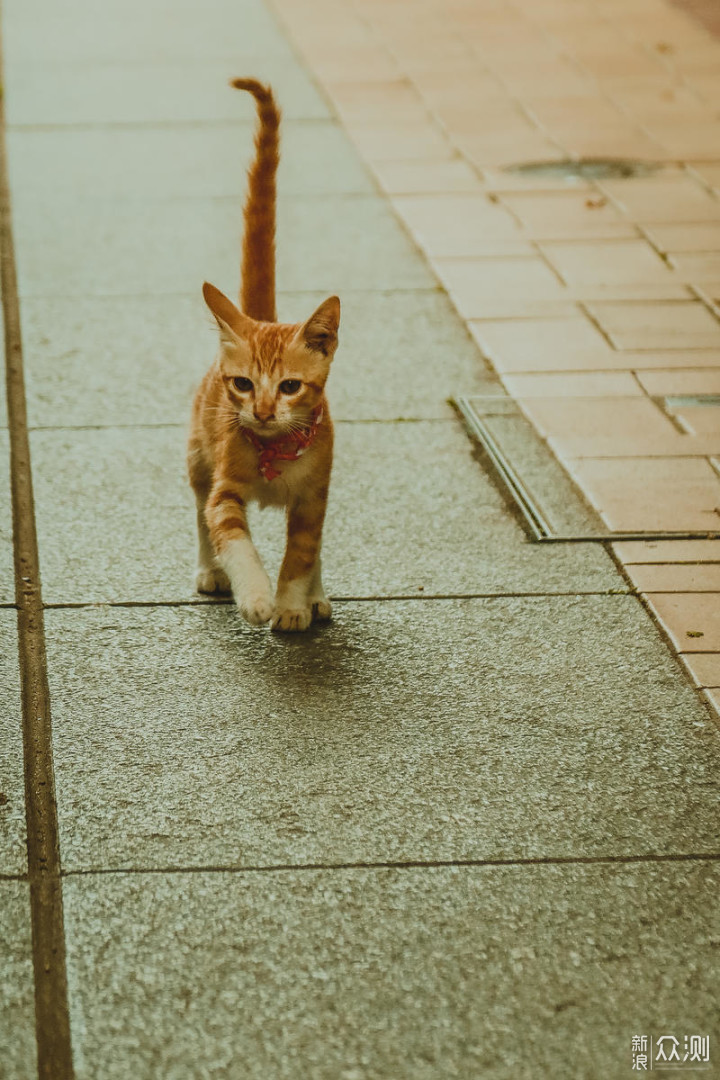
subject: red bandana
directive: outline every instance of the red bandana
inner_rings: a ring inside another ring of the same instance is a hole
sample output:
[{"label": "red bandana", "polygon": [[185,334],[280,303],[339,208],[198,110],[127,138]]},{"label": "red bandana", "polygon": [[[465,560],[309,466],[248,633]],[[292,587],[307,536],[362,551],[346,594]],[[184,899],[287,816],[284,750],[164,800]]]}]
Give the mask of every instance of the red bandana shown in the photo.
[{"label": "red bandana", "polygon": [[311,414],[311,425],[308,429],[289,432],[273,440],[263,441],[251,430],[243,427],[243,433],[253,445],[258,452],[258,470],[265,480],[270,481],[281,475],[280,471],[274,467],[273,462],[283,460],[289,461],[298,459],[314,441],[323,416],[322,406],[318,406]]}]

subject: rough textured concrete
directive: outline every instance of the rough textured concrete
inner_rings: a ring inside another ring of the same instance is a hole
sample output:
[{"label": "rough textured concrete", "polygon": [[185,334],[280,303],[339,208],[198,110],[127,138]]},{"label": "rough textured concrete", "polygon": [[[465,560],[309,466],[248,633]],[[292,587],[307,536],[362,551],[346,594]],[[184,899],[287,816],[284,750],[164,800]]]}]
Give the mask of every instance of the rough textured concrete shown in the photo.
[{"label": "rough textured concrete", "polygon": [[[47,96],[47,63],[24,61],[7,65],[8,101],[8,123],[14,126],[37,126],[196,123],[238,120],[238,97],[227,89],[228,77],[252,73],[257,68],[257,58],[236,51],[223,62],[196,60],[183,62],[169,61],[161,65],[153,61],[127,64],[52,65],[53,95]],[[290,56],[265,56],[262,61],[262,76],[274,86],[289,118],[320,119],[330,116],[329,108],[308,77]]]},{"label": "rough textured concrete", "polygon": [[[123,201],[118,203],[54,201],[40,210],[35,206],[31,209],[16,199],[18,228],[24,238],[19,255],[19,279],[21,296],[127,295],[170,294],[194,295],[206,277],[226,291],[237,287],[239,258],[240,206],[232,200]],[[437,282],[380,198],[360,195],[349,198],[329,195],[323,198],[293,198],[280,205],[278,227],[278,288],[289,291],[309,289],[326,292],[361,289],[433,288]],[[49,230],[53,232],[53,246],[49,248],[46,241]]]},{"label": "rough textured concrete", "polygon": [[[254,110],[252,97],[235,92],[236,122],[205,126],[93,128],[41,131],[18,128],[9,133],[9,150],[16,202],[36,205],[39,198],[47,198],[47,179],[43,168],[49,154],[53,161],[53,198],[76,200],[80,194],[95,199],[120,199],[230,198],[239,212],[242,181],[253,154]],[[281,166],[278,175],[278,196],[373,193],[375,186],[357,158],[348,154],[346,138],[336,122],[325,120],[296,122],[286,118],[282,131]]]},{"label": "rough textured concrete", "polygon": [[[201,8],[194,4],[179,4],[173,0],[153,0],[152,5],[139,0],[106,0],[100,18],[91,0],[68,0],[60,10],[51,6],[43,6],[41,19],[23,3],[7,3],[3,11],[3,26],[7,67],[11,69],[35,60],[38,79],[44,72],[47,79],[49,65],[74,69],[81,60],[84,67],[128,64],[214,61],[219,70],[224,59],[233,60],[246,56],[254,60],[281,57],[289,62],[292,54],[290,44],[280,32],[270,10],[259,0],[244,0],[230,4],[223,0],[207,0]],[[20,97],[18,90],[12,96]]]},{"label": "rough textured concrete", "polygon": [[[177,425],[180,418],[188,418],[193,390],[210,364],[217,348],[217,330],[198,292],[193,297],[134,297],[26,299],[22,308],[30,418],[35,426],[102,426],[163,423]],[[348,292],[342,296],[341,347],[334,362],[328,389],[334,419],[391,420],[403,418],[447,418],[452,414],[442,396],[486,390],[488,375],[478,358],[477,349],[457,321],[445,295],[438,291]],[[305,319],[326,296],[324,293],[281,293],[278,302],[280,319],[290,322]],[[442,369],[441,386],[433,369],[439,364]]]},{"label": "rough textured concrete", "polygon": [[[494,592],[558,592],[627,589],[604,550],[597,545],[540,547],[529,542],[492,483],[473,459],[470,444],[455,419],[400,424],[356,423],[338,424],[336,460],[329,512],[324,535],[324,576],[332,596],[372,596]],[[194,500],[184,475],[184,430],[171,428],[143,429],[35,431],[32,442],[45,601],[51,603],[110,601],[172,602],[194,600],[195,530]],[[256,540],[270,571],[278,567],[284,541],[284,522],[278,511],[251,514]]]},{"label": "rough textured concrete", "polygon": [[720,757],[716,731],[635,598],[617,596],[339,604],[335,622],[307,637],[289,638],[246,627],[229,607],[48,611],[49,654],[64,865],[69,868],[260,865],[296,863],[647,854],[716,850]]},{"label": "rough textured concrete", "polygon": [[[14,609],[0,609],[0,735],[0,875],[24,874],[27,868],[23,768],[23,756],[20,693],[16,639],[17,615]],[[12,587],[10,577],[3,575],[3,584]]]},{"label": "rough textured concrete", "polygon": [[29,899],[29,890],[26,883],[17,881],[0,881],[0,962],[3,966],[0,981],[0,1075],[3,1080],[30,1080],[36,1073],[35,1021]]},{"label": "rough textured concrete", "polygon": [[[631,1036],[669,1031],[711,1033],[716,1033],[716,953],[720,930],[716,900],[720,880],[717,864],[413,869],[129,876],[69,880],[65,889],[78,1080],[188,1076],[187,1062],[203,1063],[193,1075],[241,1080],[367,1080],[535,1080],[541,1076],[567,1080],[618,1080],[631,1074]],[[682,897],[693,897],[691,915]]]}]

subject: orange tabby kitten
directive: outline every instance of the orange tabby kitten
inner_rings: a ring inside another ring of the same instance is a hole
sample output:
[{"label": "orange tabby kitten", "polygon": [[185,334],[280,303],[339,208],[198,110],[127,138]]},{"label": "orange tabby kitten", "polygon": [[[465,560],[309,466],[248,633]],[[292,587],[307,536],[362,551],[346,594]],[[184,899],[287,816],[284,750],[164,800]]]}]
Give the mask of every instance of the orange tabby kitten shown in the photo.
[{"label": "orange tabby kitten", "polygon": [[[240,309],[209,282],[203,286],[203,295],[220,329],[220,350],[194,399],[188,455],[189,473],[198,508],[199,560],[196,583],[199,592],[231,591],[243,616],[253,626],[270,621],[274,630],[305,631],[314,619],[328,619],[332,611],[321,582],[320,548],[332,460],[333,428],[323,389],[338,342],[340,303],[337,297],[328,298],[303,324],[288,325],[275,322],[275,216],[279,113],[271,89],[251,79],[236,79],[230,84],[255,96],[258,113],[255,160],[250,169],[242,257],[242,288]],[[250,536],[245,507],[253,500],[262,505],[285,506],[287,515],[287,545],[275,594]]]}]

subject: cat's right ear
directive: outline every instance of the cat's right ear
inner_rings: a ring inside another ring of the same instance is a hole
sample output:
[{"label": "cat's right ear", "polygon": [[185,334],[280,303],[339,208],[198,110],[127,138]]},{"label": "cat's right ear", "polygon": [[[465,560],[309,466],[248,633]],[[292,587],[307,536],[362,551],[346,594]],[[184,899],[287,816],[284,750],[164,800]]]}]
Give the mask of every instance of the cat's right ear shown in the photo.
[{"label": "cat's right ear", "polygon": [[245,315],[218,289],[206,281],[203,285],[203,296],[208,307],[217,321],[220,332],[221,342],[225,345],[235,345],[238,339],[243,339],[247,337],[253,321]]}]

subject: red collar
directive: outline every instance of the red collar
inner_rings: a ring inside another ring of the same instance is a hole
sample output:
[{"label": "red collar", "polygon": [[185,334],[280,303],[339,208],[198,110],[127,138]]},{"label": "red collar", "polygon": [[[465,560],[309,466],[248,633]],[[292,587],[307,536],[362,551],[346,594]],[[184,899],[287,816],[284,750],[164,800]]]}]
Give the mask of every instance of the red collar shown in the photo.
[{"label": "red collar", "polygon": [[301,456],[314,441],[323,416],[322,406],[318,405],[311,414],[311,425],[306,429],[284,433],[276,439],[263,441],[251,429],[242,428],[243,433],[258,452],[258,470],[265,480],[270,481],[281,475],[280,471],[274,467],[273,462],[283,460],[295,460]]}]

